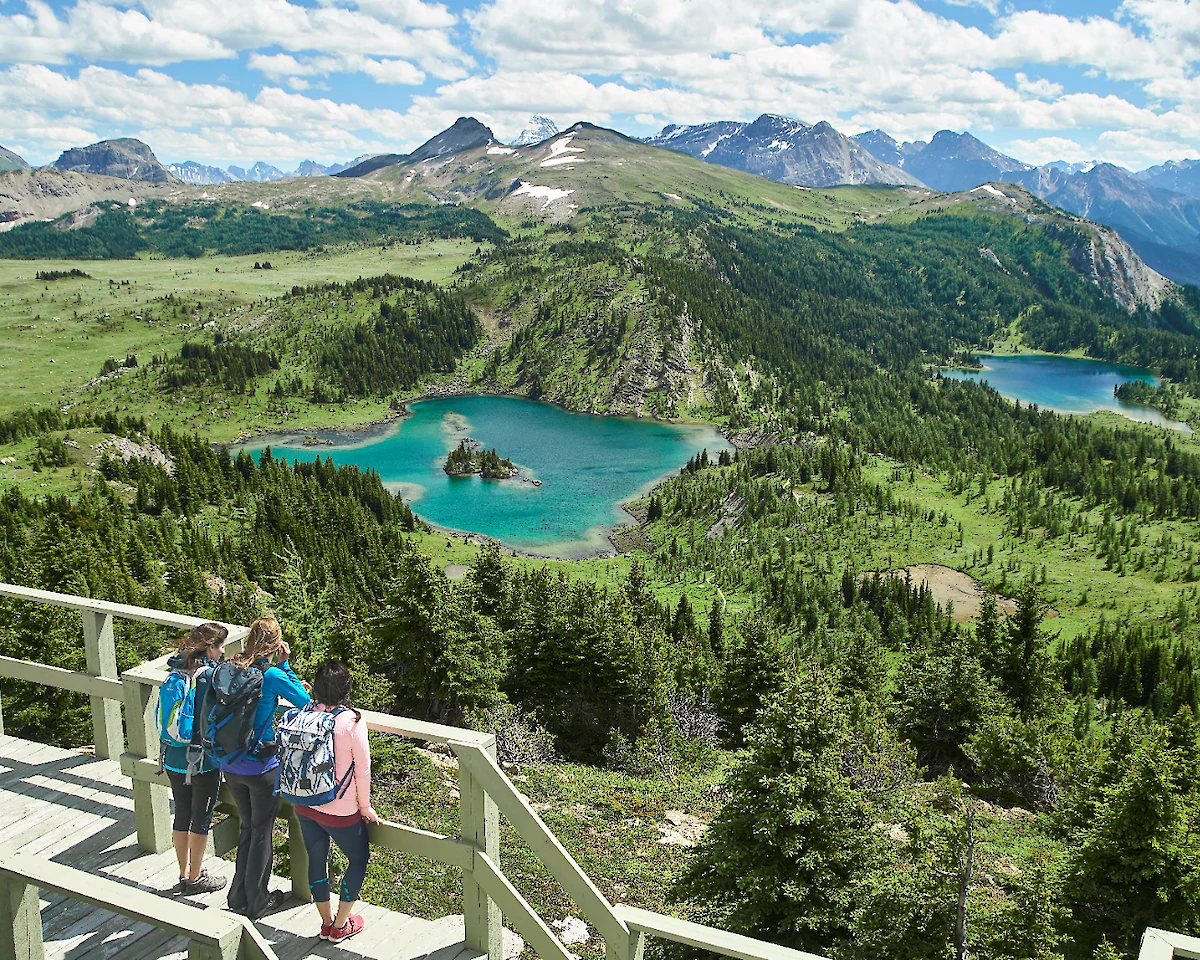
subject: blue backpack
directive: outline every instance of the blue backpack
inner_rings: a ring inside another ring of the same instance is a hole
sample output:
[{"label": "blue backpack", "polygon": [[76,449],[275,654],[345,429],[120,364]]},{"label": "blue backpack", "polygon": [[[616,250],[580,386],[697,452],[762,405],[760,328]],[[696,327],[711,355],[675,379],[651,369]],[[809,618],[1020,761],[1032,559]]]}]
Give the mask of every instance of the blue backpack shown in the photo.
[{"label": "blue backpack", "polygon": [[172,671],[160,687],[157,717],[161,744],[170,747],[189,747],[193,739],[196,683],[202,671],[209,668],[203,668],[193,673],[181,671]]}]

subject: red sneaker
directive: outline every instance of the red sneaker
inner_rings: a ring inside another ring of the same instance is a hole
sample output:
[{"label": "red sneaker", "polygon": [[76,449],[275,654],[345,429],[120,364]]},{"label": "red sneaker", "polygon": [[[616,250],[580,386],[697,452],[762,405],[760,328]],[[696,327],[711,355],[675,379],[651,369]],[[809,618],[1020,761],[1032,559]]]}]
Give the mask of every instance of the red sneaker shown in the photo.
[{"label": "red sneaker", "polygon": [[319,938],[326,941],[330,939],[330,934],[333,928],[332,922],[327,924],[323,923],[320,929]]},{"label": "red sneaker", "polygon": [[349,938],[359,933],[363,930],[365,922],[362,916],[353,914],[348,917],[346,924],[339,928],[332,926],[326,939],[332,942],[340,942]]}]

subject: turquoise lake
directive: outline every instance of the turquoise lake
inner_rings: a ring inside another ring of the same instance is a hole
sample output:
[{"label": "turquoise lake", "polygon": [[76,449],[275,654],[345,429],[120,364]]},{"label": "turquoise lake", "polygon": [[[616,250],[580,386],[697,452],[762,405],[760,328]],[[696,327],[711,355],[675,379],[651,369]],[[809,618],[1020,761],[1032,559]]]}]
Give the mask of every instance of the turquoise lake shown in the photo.
[{"label": "turquoise lake", "polygon": [[985,368],[981,370],[948,369],[941,372],[943,377],[987,383],[1006,397],[1062,413],[1084,415],[1103,410],[1115,412],[1133,420],[1190,432],[1186,424],[1171,420],[1156,409],[1141,405],[1124,403],[1114,396],[1114,388],[1121,383],[1137,379],[1155,386],[1160,381],[1152,372],[1140,367],[1111,364],[1089,359],[1039,355],[981,355],[977,356]]},{"label": "turquoise lake", "polygon": [[[377,471],[390,489],[399,491],[423,519],[441,528],[483,534],[523,552],[568,559],[611,552],[608,534],[629,517],[619,505],[642,494],[705,448],[712,457],[730,445],[713,427],[573,413],[551,404],[510,397],[467,396],[412,402],[409,417],[351,443],[331,431],[315,435],[335,440],[335,445],[303,446],[304,435],[267,438],[245,448],[256,455],[269,442],[273,455],[301,461],[330,457],[338,464],[353,464]],[[484,480],[477,476],[451,478],[441,469],[448,452],[467,436],[515,462],[521,476],[506,480]]]}]

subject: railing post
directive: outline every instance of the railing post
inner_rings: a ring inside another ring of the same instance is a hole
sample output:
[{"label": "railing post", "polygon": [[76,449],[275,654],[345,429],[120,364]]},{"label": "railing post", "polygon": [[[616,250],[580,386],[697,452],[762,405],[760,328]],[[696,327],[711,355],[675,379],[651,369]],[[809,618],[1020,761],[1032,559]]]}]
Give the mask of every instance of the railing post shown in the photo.
[{"label": "railing post", "polygon": [[299,818],[294,808],[289,806],[287,810],[290,870],[292,897],[301,902],[312,902],[312,897],[308,879],[308,869],[309,865],[307,849],[304,843]]},{"label": "railing post", "polygon": [[[87,668],[90,675],[118,679],[112,615],[85,610],[82,613]],[[120,703],[103,697],[90,696],[96,756],[102,759],[118,759],[124,750]]]},{"label": "railing post", "polygon": [[0,960],[44,960],[45,954],[42,933],[38,887],[21,878],[10,874],[0,876]]},{"label": "railing post", "polygon": [[[462,839],[476,845],[495,863],[499,866],[499,811],[494,801],[470,773],[465,764],[459,764],[460,816],[460,835]],[[465,942],[467,949],[488,954],[489,960],[503,960],[502,934],[502,916],[499,908],[486,894],[476,880],[472,870],[463,870],[463,907]],[[496,749],[494,741],[484,750],[495,760]]]},{"label": "railing post", "polygon": [[[122,678],[125,696],[125,707],[129,733],[130,753],[136,757],[153,759],[158,756],[159,734],[156,721],[157,687],[127,675]],[[168,789],[161,785],[136,779],[132,782],[138,847],[152,853],[165,852],[171,845]]]},{"label": "railing post", "polygon": [[2,695],[0,695],[0,736],[4,735],[3,711],[2,704]]}]

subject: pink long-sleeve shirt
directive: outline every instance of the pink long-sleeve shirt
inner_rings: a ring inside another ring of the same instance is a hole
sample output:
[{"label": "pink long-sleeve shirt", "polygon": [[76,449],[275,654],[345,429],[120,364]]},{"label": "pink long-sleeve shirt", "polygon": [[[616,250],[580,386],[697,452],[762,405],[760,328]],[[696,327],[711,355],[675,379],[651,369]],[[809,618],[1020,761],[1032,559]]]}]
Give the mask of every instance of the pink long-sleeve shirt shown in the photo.
[{"label": "pink long-sleeve shirt", "polygon": [[[334,752],[336,779],[340,783],[347,774],[353,761],[354,775],[351,783],[342,797],[309,809],[328,816],[347,817],[369,810],[371,805],[371,771],[367,724],[365,720],[356,722],[354,711],[347,709],[336,718],[334,730]],[[321,704],[314,704],[313,709],[327,712],[333,709]]]}]

